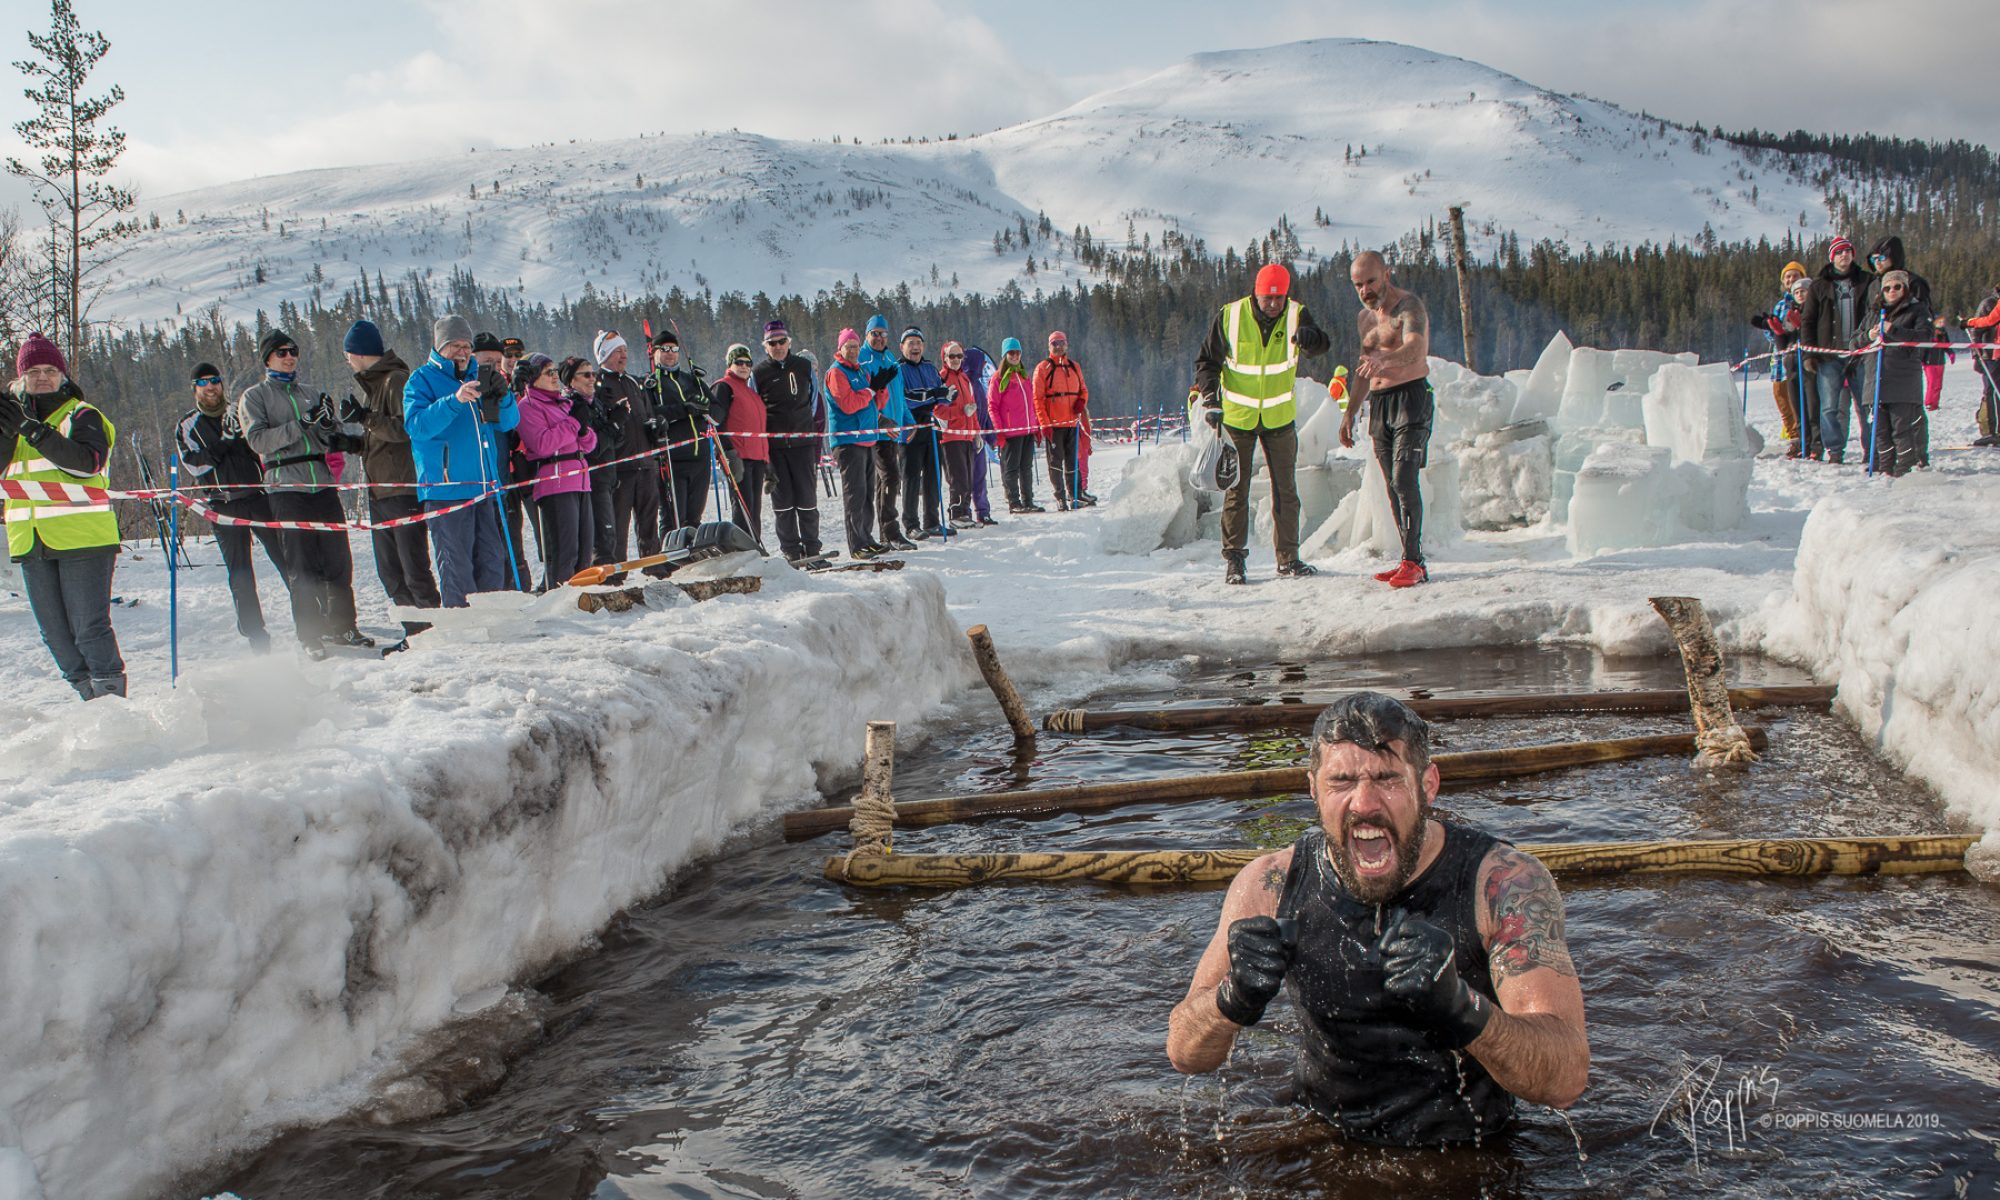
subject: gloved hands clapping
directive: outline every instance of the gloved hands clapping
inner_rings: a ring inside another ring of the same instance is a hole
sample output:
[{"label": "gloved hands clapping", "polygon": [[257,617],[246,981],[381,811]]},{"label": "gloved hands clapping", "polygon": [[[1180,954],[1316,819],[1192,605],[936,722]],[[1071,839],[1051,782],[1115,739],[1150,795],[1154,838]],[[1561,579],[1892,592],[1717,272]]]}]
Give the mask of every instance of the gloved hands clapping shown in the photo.
[{"label": "gloved hands clapping", "polygon": [[365,404],[352,393],[349,393],[342,402],[340,413],[340,418],[343,423],[354,424],[365,424],[368,413]]},{"label": "gloved hands clapping", "polygon": [[17,436],[23,423],[27,420],[26,410],[13,394],[6,392],[0,392],[0,433],[10,437]]},{"label": "gloved hands clapping", "polygon": [[1229,972],[1216,989],[1216,1005],[1224,1017],[1241,1026],[1257,1025],[1269,1003],[1282,988],[1284,976],[1296,952],[1296,929],[1286,931],[1274,916],[1257,916],[1233,921],[1228,930]]},{"label": "gloved hands clapping", "polygon": [[1440,927],[1406,912],[1398,912],[1377,944],[1382,956],[1386,993],[1407,1007],[1418,1024],[1431,1031],[1447,1048],[1460,1049],[1471,1043],[1482,1032],[1492,1015],[1492,1003],[1465,985],[1456,970],[1452,938]]}]

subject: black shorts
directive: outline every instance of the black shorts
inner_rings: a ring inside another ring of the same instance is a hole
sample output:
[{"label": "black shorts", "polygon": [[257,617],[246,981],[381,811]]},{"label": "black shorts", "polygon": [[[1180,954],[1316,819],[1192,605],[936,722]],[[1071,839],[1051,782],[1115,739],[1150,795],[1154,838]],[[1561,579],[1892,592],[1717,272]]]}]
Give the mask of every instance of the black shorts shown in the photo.
[{"label": "black shorts", "polygon": [[1426,377],[1370,394],[1370,434],[1379,452],[1386,447],[1394,458],[1410,453],[1420,455],[1419,466],[1427,459],[1427,445],[1434,418],[1434,393]]}]

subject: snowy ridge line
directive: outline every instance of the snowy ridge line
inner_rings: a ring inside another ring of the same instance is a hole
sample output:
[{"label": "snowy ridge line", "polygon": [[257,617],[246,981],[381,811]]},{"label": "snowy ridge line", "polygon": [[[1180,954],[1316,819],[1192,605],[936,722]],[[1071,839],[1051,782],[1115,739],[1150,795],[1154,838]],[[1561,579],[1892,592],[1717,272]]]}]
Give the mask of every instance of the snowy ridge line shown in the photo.
[{"label": "snowy ridge line", "polygon": [[1874,354],[1892,345],[1899,348],[1967,350],[1995,350],[1996,342],[1952,342],[1948,341],[1887,343],[1877,340],[1862,348],[1834,349],[1809,346],[1794,346],[1783,351],[1773,351],[1749,356],[1729,367],[1732,372],[1752,363],[1777,358],[1787,358],[1800,353],[1839,357],[1854,357]]}]

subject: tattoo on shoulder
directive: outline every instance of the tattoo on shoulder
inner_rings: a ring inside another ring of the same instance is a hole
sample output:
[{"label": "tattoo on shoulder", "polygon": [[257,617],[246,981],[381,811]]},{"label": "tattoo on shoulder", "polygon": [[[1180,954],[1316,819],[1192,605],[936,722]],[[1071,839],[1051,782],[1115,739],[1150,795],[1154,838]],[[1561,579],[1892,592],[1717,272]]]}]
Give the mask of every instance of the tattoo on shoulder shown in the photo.
[{"label": "tattoo on shoulder", "polygon": [[1286,871],[1274,865],[1266,870],[1262,882],[1263,889],[1274,897],[1282,896],[1286,877]]},{"label": "tattoo on shoulder", "polygon": [[1542,967],[1566,976],[1577,975],[1565,941],[1565,920],[1559,894],[1546,869],[1533,857],[1509,846],[1496,851],[1484,887],[1483,899],[1492,930],[1490,962],[1495,983]]},{"label": "tattoo on shoulder", "polygon": [[1419,297],[1413,293],[1406,293],[1404,297],[1393,309],[1390,315],[1398,324],[1406,336],[1421,336],[1426,334],[1428,325],[1427,310]]}]

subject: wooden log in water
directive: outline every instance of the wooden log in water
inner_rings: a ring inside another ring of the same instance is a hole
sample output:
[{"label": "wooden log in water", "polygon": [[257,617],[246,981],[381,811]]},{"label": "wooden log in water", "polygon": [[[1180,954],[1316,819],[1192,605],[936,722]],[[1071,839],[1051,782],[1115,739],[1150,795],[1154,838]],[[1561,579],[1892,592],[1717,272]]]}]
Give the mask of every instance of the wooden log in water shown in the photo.
[{"label": "wooden log in water", "polygon": [[[896,806],[896,827],[911,828],[991,818],[1099,811],[1134,803],[1195,801],[1303,792],[1308,788],[1304,766],[1161,777],[911,801]],[[1467,786],[1547,771],[1646,757],[1693,754],[1695,741],[1693,734],[1670,734],[1598,741],[1572,742],[1433,755],[1446,787]],[[802,840],[846,827],[854,811],[844,805],[785,814],[783,825],[786,840]],[[1756,746],[1765,746],[1768,737],[1760,727],[1749,731]]]},{"label": "wooden log in water", "polygon": [[1745,767],[1758,757],[1735,718],[1724,682],[1725,672],[1720,646],[1701,600],[1691,597],[1651,597],[1648,602],[1669,626],[1681,654],[1697,735],[1698,759],[1703,765]]},{"label": "wooden log in water", "polygon": [[[577,598],[579,609],[585,612],[607,611],[621,613],[645,606],[645,588],[635,586],[606,591],[580,591]],[[719,579],[670,584],[697,601],[706,601],[722,595],[757,593],[761,588],[762,578],[754,576],[733,576]]]},{"label": "wooden log in water", "polygon": [[966,630],[975,658],[983,677],[999,703],[1017,742],[1034,742],[1036,731],[1025,704],[1000,662],[987,626],[980,624]]},{"label": "wooden log in water", "polygon": [[852,811],[849,828],[857,852],[887,852],[890,848],[894,813],[892,791],[896,722],[872,719],[867,724],[865,736],[862,791]]},{"label": "wooden log in water", "polygon": [[[1761,877],[1940,873],[1964,871],[1964,857],[1977,838],[1943,836],[1576,843],[1520,846],[1543,862],[1552,873],[1567,878],[1612,877],[1639,874],[1716,874]],[[863,854],[830,858],[824,867],[827,879],[863,887],[951,888],[1003,881],[1054,883],[1094,882],[1141,886],[1172,886],[1225,882],[1266,851],[1253,849],[955,855]]]},{"label": "wooden log in water", "polygon": [[[1405,699],[1405,703],[1426,720],[1441,720],[1567,713],[1685,713],[1691,708],[1685,688],[1635,691],[1523,693]],[[1051,732],[1084,733],[1116,726],[1167,732],[1217,728],[1309,728],[1325,706],[1321,704],[1270,704],[1266,705],[1226,705],[1160,709],[1059,710],[1046,716],[1043,727]],[[1818,685],[1731,688],[1727,694],[1736,709],[1776,706],[1827,709],[1834,699],[1835,688]]]}]

